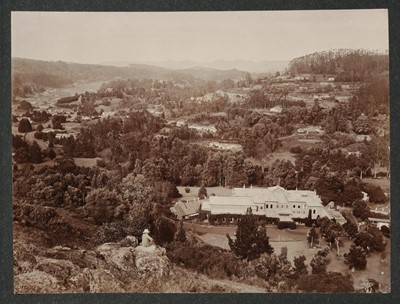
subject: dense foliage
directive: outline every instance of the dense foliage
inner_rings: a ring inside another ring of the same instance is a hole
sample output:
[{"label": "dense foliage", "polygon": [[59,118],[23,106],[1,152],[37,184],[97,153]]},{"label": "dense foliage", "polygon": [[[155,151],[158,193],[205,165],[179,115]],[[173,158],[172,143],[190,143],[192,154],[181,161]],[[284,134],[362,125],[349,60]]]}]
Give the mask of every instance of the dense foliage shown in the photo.
[{"label": "dense foliage", "polygon": [[233,239],[227,234],[229,245],[233,253],[241,259],[244,259],[249,261],[260,257],[262,253],[272,254],[274,250],[272,246],[269,243],[269,238],[266,232],[266,228],[258,225],[257,221],[257,217],[251,214],[251,212],[243,216],[242,216],[238,222],[235,237],[235,239]]}]

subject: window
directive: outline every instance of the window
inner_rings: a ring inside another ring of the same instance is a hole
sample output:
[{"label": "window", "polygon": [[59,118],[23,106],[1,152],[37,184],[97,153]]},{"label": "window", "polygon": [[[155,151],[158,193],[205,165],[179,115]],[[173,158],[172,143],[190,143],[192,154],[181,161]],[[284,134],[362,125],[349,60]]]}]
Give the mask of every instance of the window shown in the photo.
[{"label": "window", "polygon": [[262,210],[263,208],[261,205],[260,209]]},{"label": "window", "polygon": [[297,205],[293,205],[293,208],[297,207],[295,206]]},{"label": "window", "polygon": [[[267,203],[265,207],[266,207],[267,210],[269,207],[269,205]],[[272,209],[272,204],[271,207]]]},{"label": "window", "polygon": [[316,210],[314,208],[313,213],[314,214],[316,214]]},{"label": "window", "polygon": [[300,205],[298,205],[298,208],[300,208]]},{"label": "window", "polygon": [[272,203],[270,206],[271,210],[273,207]]}]

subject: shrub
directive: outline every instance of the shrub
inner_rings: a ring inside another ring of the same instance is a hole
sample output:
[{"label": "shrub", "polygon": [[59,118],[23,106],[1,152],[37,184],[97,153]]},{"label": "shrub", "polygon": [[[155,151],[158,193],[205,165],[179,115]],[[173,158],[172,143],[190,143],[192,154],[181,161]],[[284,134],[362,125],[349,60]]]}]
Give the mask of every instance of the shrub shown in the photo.
[{"label": "shrub", "polygon": [[105,161],[102,159],[97,159],[96,163],[98,167],[100,167],[104,168],[106,165]]},{"label": "shrub", "polygon": [[390,229],[389,227],[384,225],[385,226],[382,226],[380,230],[381,230],[382,234],[387,237],[390,238]]},{"label": "shrub", "polygon": [[292,230],[296,229],[296,227],[297,227],[295,222],[291,222],[282,221],[278,222],[277,227],[277,228],[281,230],[284,229],[288,228]]},{"label": "shrub", "polygon": [[[231,224],[231,220],[233,219],[233,223],[237,223],[237,221],[239,221],[243,215],[237,214],[209,214],[208,219],[210,224],[214,225]],[[256,217],[259,224],[273,224],[277,225],[280,219],[272,217],[268,217],[264,215],[258,215],[254,217]]]},{"label": "shrub", "polygon": [[170,260],[175,263],[194,270],[198,272],[203,273],[215,278],[224,278],[232,276],[241,277],[241,270],[243,267],[243,263],[238,260],[231,252],[220,248],[208,245],[198,247],[188,246],[187,244],[183,246],[175,246],[167,247],[167,255]]},{"label": "shrub", "polygon": [[302,291],[307,292],[350,292],[354,291],[353,280],[348,276],[344,276],[340,273],[334,272],[328,272],[330,273],[314,274],[301,276],[298,282],[297,288]]},{"label": "shrub", "polygon": [[385,194],[382,188],[381,187],[368,184],[362,184],[362,190],[368,194],[369,200],[370,202],[375,203],[385,203],[388,199]]},{"label": "shrub", "polygon": [[208,196],[206,187],[203,185],[201,185],[200,189],[199,187],[198,196],[201,200],[202,199],[206,198]]},{"label": "shrub", "polygon": [[302,151],[301,147],[298,145],[294,146],[293,145],[290,149],[290,151],[291,153],[300,154]]},{"label": "shrub", "polygon": [[354,244],[363,248],[367,252],[378,251],[380,252],[384,250],[386,245],[383,239],[382,234],[382,233],[377,227],[373,226],[368,226],[368,227],[356,235],[354,240]]},{"label": "shrub", "polygon": [[348,264],[350,268],[354,268],[353,267],[358,270],[364,270],[366,267],[367,263],[366,254],[363,248],[357,246],[353,244],[352,245],[349,252],[345,254],[344,255],[346,264]]},{"label": "shrub", "polygon": [[103,224],[100,228],[99,227],[92,239],[95,244],[98,245],[109,242],[116,242],[126,236],[122,226],[119,222],[115,222],[111,223]]},{"label": "shrub", "polygon": [[18,132],[23,133],[30,132],[32,131],[32,127],[30,121],[26,118],[24,118],[20,120],[18,127]]}]

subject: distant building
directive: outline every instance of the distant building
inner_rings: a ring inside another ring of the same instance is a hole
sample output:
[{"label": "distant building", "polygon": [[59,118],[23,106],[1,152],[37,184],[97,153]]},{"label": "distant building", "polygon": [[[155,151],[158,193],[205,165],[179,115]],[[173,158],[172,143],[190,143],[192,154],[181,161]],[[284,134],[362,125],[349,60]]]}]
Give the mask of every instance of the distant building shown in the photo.
[{"label": "distant building", "polygon": [[332,82],[335,81],[335,77],[328,77],[328,81]]},{"label": "distant building", "polygon": [[386,227],[390,228],[390,220],[388,219],[377,218],[369,217],[368,220],[369,221],[376,224],[377,226],[377,228],[381,229],[382,226],[388,226]]},{"label": "distant building", "polygon": [[242,151],[243,149],[243,147],[239,144],[235,143],[231,143],[217,142],[213,141],[208,144],[209,147],[217,150],[234,151]]},{"label": "distant building", "polygon": [[174,205],[174,206],[170,208],[171,212],[176,215],[178,219],[188,219],[193,217],[198,216],[200,207],[200,201],[198,200],[194,200],[192,201],[186,201],[188,202],[181,201],[177,201]]},{"label": "distant building", "polygon": [[279,186],[265,188],[236,188],[232,189],[232,197],[223,197],[211,196],[208,203],[203,205],[202,210],[209,211],[211,215],[220,214],[246,214],[249,207],[254,215],[264,215],[271,218],[277,218],[282,221],[290,221],[294,218],[307,218],[310,211],[312,219],[319,217],[327,217],[331,219],[338,219],[345,222],[344,217],[340,218],[341,215],[330,211],[322,205],[321,199],[314,191],[302,190],[286,190]]},{"label": "distant building", "polygon": [[319,99],[323,100],[321,99],[325,100],[330,98],[331,96],[330,94],[326,93],[322,93],[318,94],[314,94],[313,97],[315,99]]},{"label": "distant building", "polygon": [[212,133],[216,133],[217,131],[217,129],[212,125],[206,125],[192,124],[188,126],[189,129],[193,129],[200,133],[205,133],[207,132]]},{"label": "distant building", "polygon": [[370,135],[356,135],[355,138],[357,142],[359,142],[368,141],[368,142],[372,140],[370,139],[372,139]]},{"label": "distant building", "polygon": [[351,96],[344,95],[342,96],[335,96],[335,100],[337,100],[339,102],[345,103],[349,102],[349,101],[351,97]]},{"label": "distant building", "polygon": [[350,152],[347,152],[347,156],[351,156],[352,155],[358,157],[358,158],[361,157],[362,153],[359,151],[354,151]]},{"label": "distant building", "polygon": [[278,105],[270,109],[270,112],[275,113],[281,113],[283,110],[282,106]]},{"label": "distant building", "polygon": [[298,134],[309,135],[321,135],[325,133],[325,131],[321,128],[323,127],[317,126],[306,126],[308,127],[300,128],[297,131]]}]

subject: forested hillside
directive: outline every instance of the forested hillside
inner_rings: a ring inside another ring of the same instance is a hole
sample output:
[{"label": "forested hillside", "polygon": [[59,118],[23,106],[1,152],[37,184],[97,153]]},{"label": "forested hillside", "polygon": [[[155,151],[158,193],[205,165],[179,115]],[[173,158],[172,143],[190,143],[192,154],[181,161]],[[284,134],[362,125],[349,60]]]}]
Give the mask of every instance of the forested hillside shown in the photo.
[{"label": "forested hillside", "polygon": [[389,59],[387,53],[379,53],[361,49],[357,50],[341,49],[314,53],[296,58],[290,61],[288,69],[290,73],[298,74],[299,73],[322,74],[333,74],[337,75],[337,81],[363,81],[369,79],[372,75],[376,75],[389,70]]},{"label": "forested hillside", "polygon": [[196,79],[207,80],[214,80],[219,81],[223,79],[239,79],[244,76],[245,72],[237,70],[228,70],[224,71],[220,70],[199,67],[181,70],[174,70],[150,65],[132,64],[128,67],[118,67],[88,64],[69,63],[61,61],[53,62],[27,59],[17,58],[12,59],[13,81],[13,90],[14,96],[19,96],[23,97],[36,92],[41,92],[47,87],[58,88],[70,85],[74,82],[81,81],[85,81],[89,82],[96,81],[104,81],[116,78],[176,80],[184,80],[192,84]]}]

